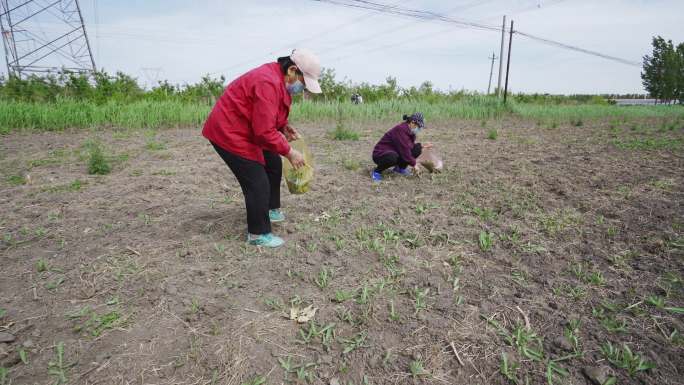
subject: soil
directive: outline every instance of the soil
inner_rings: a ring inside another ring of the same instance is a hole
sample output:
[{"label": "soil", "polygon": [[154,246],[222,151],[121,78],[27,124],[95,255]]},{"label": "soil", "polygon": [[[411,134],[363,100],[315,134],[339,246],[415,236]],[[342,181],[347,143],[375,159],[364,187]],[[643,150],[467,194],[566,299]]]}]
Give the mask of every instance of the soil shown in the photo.
[{"label": "soil", "polygon": [[[684,371],[683,259],[684,255],[684,152],[681,147],[627,149],[616,146],[616,140],[658,137],[682,143],[684,127],[661,131],[661,120],[641,121],[642,131],[630,130],[625,122],[601,121],[549,126],[512,118],[496,121],[449,121],[434,123],[422,134],[444,158],[443,172],[410,177],[386,175],[380,184],[370,183],[371,147],[393,123],[350,124],[361,133],[360,141],[335,141],[327,134],[336,123],[299,123],[300,130],[310,141],[317,171],[308,193],[293,196],[281,185],[285,222],[273,226],[288,242],[281,249],[267,250],[245,245],[246,222],[242,193],[232,174],[197,129],[71,131],[56,133],[21,132],[0,137],[0,257],[3,265],[0,283],[0,365],[8,370],[5,384],[259,384],[261,375],[266,383],[381,384],[465,384],[548,383],[547,367],[558,366],[551,379],[553,384],[592,384],[595,378],[615,377],[618,384],[682,384]],[[113,168],[108,176],[87,175],[87,141],[98,139]],[[624,352],[624,346],[643,359],[642,367],[632,373],[601,353],[608,343]],[[312,305],[318,310],[310,322],[290,320],[290,310]],[[510,380],[501,372],[503,356],[508,363]],[[497,140],[487,140],[491,128],[498,130]]]}]

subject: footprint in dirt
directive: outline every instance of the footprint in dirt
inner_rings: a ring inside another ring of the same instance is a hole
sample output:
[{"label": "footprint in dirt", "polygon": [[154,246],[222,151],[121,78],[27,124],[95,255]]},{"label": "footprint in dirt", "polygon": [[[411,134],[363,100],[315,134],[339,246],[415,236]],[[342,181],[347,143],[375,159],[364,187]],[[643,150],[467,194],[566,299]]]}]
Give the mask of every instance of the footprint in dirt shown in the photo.
[{"label": "footprint in dirt", "polygon": [[244,211],[236,210],[214,210],[210,211],[202,210],[198,210],[185,216],[188,219],[181,223],[180,229],[186,236],[192,234],[209,234],[220,233],[224,235],[239,235],[243,233],[239,230],[244,226]]}]

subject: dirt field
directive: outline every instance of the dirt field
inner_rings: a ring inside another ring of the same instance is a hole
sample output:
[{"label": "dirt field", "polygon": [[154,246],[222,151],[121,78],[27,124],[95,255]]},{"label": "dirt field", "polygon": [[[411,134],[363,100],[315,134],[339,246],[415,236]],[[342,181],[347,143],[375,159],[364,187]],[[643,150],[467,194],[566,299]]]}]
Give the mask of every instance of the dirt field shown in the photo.
[{"label": "dirt field", "polygon": [[[614,121],[545,124],[508,118],[502,121],[456,121],[433,123],[423,135],[444,154],[446,171],[418,178],[389,177],[379,185],[370,185],[370,148],[390,124],[353,127],[362,133],[359,141],[333,141],[327,134],[334,124],[300,124],[301,131],[311,138],[318,176],[309,194],[294,196],[283,186],[283,208],[288,220],[274,228],[288,243],[274,252],[244,245],[246,226],[241,192],[231,173],[196,129],[11,134],[0,138],[0,261],[0,367],[1,384],[279,384],[283,383],[350,384],[585,384],[600,383],[637,384],[684,384],[684,268],[684,122]],[[87,175],[85,142],[98,137],[114,168],[108,176]],[[303,310],[310,304],[318,310],[310,322],[290,321],[291,308]]]}]

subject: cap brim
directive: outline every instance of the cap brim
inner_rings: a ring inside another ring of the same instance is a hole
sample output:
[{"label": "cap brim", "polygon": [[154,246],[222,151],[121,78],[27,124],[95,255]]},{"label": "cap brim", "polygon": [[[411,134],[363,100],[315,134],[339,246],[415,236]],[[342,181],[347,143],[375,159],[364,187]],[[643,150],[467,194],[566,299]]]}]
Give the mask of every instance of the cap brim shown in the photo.
[{"label": "cap brim", "polygon": [[321,93],[322,91],[320,87],[319,83],[317,79],[309,76],[305,73],[304,75],[305,85],[306,88],[309,92],[314,93]]}]

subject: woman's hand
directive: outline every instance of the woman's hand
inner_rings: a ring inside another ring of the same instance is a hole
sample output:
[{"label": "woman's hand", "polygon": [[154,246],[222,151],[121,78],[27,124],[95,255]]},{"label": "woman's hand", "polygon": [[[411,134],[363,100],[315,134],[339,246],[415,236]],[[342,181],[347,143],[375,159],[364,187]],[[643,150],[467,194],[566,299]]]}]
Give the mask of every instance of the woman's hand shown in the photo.
[{"label": "woman's hand", "polygon": [[427,142],[422,145],[422,147],[425,149],[429,149],[434,147],[433,143],[429,142]]},{"label": "woman's hand", "polygon": [[283,133],[288,141],[293,141],[301,138],[301,136],[296,129],[288,124],[284,127],[283,128]]},{"label": "woman's hand", "polygon": [[305,165],[305,161],[303,156],[300,152],[296,150],[291,148],[289,153],[285,156],[290,162],[295,169],[297,169]]}]

